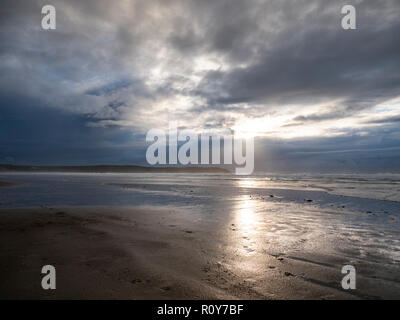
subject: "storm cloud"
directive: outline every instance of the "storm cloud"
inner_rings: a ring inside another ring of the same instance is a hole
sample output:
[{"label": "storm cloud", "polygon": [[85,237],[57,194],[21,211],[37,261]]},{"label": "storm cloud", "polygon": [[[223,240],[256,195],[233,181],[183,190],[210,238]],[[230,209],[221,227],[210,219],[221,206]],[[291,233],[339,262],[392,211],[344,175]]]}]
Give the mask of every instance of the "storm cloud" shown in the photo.
[{"label": "storm cloud", "polygon": [[[342,171],[358,169],[368,171],[400,170],[397,159],[400,136],[398,125],[400,114],[400,2],[396,0],[284,0],[280,1],[264,0],[123,0],[117,1],[95,0],[14,1],[4,0],[0,10],[0,102],[1,162],[26,163],[139,163],[144,161],[145,133],[152,128],[166,128],[169,121],[177,120],[180,126],[195,129],[228,129],[256,136],[258,142],[256,170],[292,171],[303,170]],[[41,30],[41,7],[47,4],[54,5],[57,11],[57,30]],[[344,30],[341,25],[341,7],[346,4],[354,5],[357,11],[357,30]],[[377,153],[379,149],[379,157],[368,156],[369,161],[359,161],[360,153]],[[42,156],[34,155],[37,141]]]}]

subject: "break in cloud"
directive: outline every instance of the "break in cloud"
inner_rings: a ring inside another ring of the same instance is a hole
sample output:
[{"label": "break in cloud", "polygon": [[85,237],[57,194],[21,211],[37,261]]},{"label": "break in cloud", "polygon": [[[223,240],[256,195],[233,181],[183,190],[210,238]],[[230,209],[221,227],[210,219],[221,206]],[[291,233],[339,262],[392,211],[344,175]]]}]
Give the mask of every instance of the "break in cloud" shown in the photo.
[{"label": "break in cloud", "polygon": [[[259,170],[295,171],[330,170],[352,171],[357,169],[377,171],[400,170],[397,159],[400,155],[400,131],[398,127],[400,115],[400,2],[396,0],[318,0],[268,0],[123,0],[117,1],[95,0],[19,1],[3,0],[0,12],[0,75],[1,143],[0,162],[36,163],[120,163],[144,161],[144,133],[151,128],[166,128],[168,121],[178,120],[180,126],[195,129],[212,128],[216,129],[229,128],[239,133],[257,135],[256,166]],[[55,5],[57,12],[57,31],[41,30],[41,7],[46,4]],[[342,30],[340,9],[346,4],[353,4],[357,10],[357,30]]]}]

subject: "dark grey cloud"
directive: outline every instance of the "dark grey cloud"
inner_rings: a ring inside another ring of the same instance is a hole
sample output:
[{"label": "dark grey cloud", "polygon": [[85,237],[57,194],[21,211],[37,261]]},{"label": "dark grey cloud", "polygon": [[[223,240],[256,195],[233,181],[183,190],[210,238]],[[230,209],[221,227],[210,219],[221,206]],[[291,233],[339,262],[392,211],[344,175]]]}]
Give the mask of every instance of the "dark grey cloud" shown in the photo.
[{"label": "dark grey cloud", "polygon": [[388,117],[366,121],[366,123],[373,124],[389,124],[396,123],[400,122],[400,116],[391,116],[393,117]]},{"label": "dark grey cloud", "polygon": [[145,148],[144,137],[137,137],[130,132],[119,128],[111,128],[105,131],[100,128],[86,126],[87,116],[69,113],[61,110],[41,106],[40,101],[29,100],[30,104],[27,108],[27,100],[23,97],[17,97],[2,96],[0,107],[0,163],[19,164],[66,164],[77,165],[81,164],[124,163],[144,163],[143,155]]},{"label": "dark grey cloud", "polygon": [[[242,119],[274,118],[284,115],[291,116],[280,128],[301,130],[343,119],[351,124],[346,128],[330,127],[327,138],[316,136],[301,140],[264,137],[260,147],[258,165],[267,162],[276,169],[318,167],[316,163],[337,170],[358,165],[372,171],[373,163],[393,168],[392,161],[397,154],[394,148],[399,142],[398,118],[392,107],[390,116],[378,113],[374,108],[400,96],[400,40],[400,2],[396,0],[280,0],[139,0],[133,1],[79,0],[3,0],[0,10],[0,123],[2,159],[14,159],[18,162],[48,162],[82,158],[85,162],[120,162],[144,159],[143,144],[145,131],[155,126],[163,127],[168,120],[180,120],[180,127],[203,128],[232,128]],[[40,29],[41,6],[52,3],[57,9],[57,31],[44,31]],[[357,30],[342,30],[340,23],[342,16],[339,9],[345,4],[354,4],[357,9]],[[367,156],[366,164],[358,159],[361,150],[383,150],[375,157]],[[367,118],[356,121],[362,112],[369,112]]]},{"label": "dark grey cloud", "polygon": [[303,125],[308,123],[321,122],[329,120],[335,120],[343,118],[352,114],[353,113],[350,107],[346,108],[341,107],[337,107],[335,108],[330,108],[333,110],[329,111],[323,111],[319,113],[315,113],[307,115],[300,115],[293,118],[293,122],[290,123],[286,125],[287,127],[292,126],[296,126]]},{"label": "dark grey cloud", "polygon": [[330,173],[334,172],[349,173],[354,173],[371,172],[375,173],[392,172],[399,172],[399,160],[400,155],[399,132],[398,128],[393,127],[382,130],[379,128],[373,128],[367,136],[357,130],[353,130],[342,136],[326,138],[315,138],[284,140],[276,139],[257,139],[255,147],[255,167],[257,171],[264,172],[303,173],[307,172]]},{"label": "dark grey cloud", "polygon": [[[235,67],[227,71],[214,71],[205,76],[197,94],[208,96],[210,103],[219,106],[250,102],[270,105],[316,101],[323,99],[342,98],[346,109],[357,111],[361,109],[370,108],[381,102],[398,96],[400,85],[400,61],[397,54],[400,50],[400,43],[396,36],[400,31],[400,22],[396,19],[386,21],[388,3],[378,6],[371,1],[361,2],[358,7],[358,30],[344,31],[340,25],[340,1],[321,2],[311,10],[306,19],[290,20],[291,14],[284,11],[278,11],[284,21],[288,21],[284,28],[269,40],[266,47],[259,45],[259,55],[245,67]],[[400,2],[390,2],[393,7],[399,11]],[[235,37],[234,33],[227,32],[226,37]],[[324,13],[326,6],[332,9]],[[313,2],[308,3],[312,8]],[[385,19],[385,23],[379,22]]]}]

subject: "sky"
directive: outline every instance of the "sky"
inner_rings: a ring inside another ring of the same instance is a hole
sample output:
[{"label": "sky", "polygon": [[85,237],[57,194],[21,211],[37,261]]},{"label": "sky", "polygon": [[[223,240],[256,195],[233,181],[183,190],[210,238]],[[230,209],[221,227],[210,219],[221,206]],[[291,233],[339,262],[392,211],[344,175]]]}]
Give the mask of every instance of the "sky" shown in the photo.
[{"label": "sky", "polygon": [[[186,128],[198,131],[228,129],[245,136],[255,136],[255,171],[278,172],[400,172],[400,1],[396,0],[162,0],[44,0],[2,0],[0,11],[0,163],[73,165],[92,164],[146,164],[146,132],[153,128],[166,129],[170,121],[177,121],[180,129]],[[56,30],[43,30],[41,26],[41,7],[51,3],[56,9]],[[341,23],[343,16],[341,8],[348,3],[356,8],[357,30],[343,30]]]}]

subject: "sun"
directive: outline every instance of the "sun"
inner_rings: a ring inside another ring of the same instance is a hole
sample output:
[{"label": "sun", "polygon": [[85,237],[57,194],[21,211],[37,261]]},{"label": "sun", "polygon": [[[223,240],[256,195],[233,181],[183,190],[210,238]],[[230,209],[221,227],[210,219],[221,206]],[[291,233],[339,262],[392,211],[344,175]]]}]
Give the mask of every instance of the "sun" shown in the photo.
[{"label": "sun", "polygon": [[253,138],[259,136],[266,136],[271,134],[277,130],[280,126],[282,124],[282,120],[278,118],[273,118],[269,117],[254,118],[248,119],[241,119],[231,128],[234,130],[235,134],[238,138]]}]

